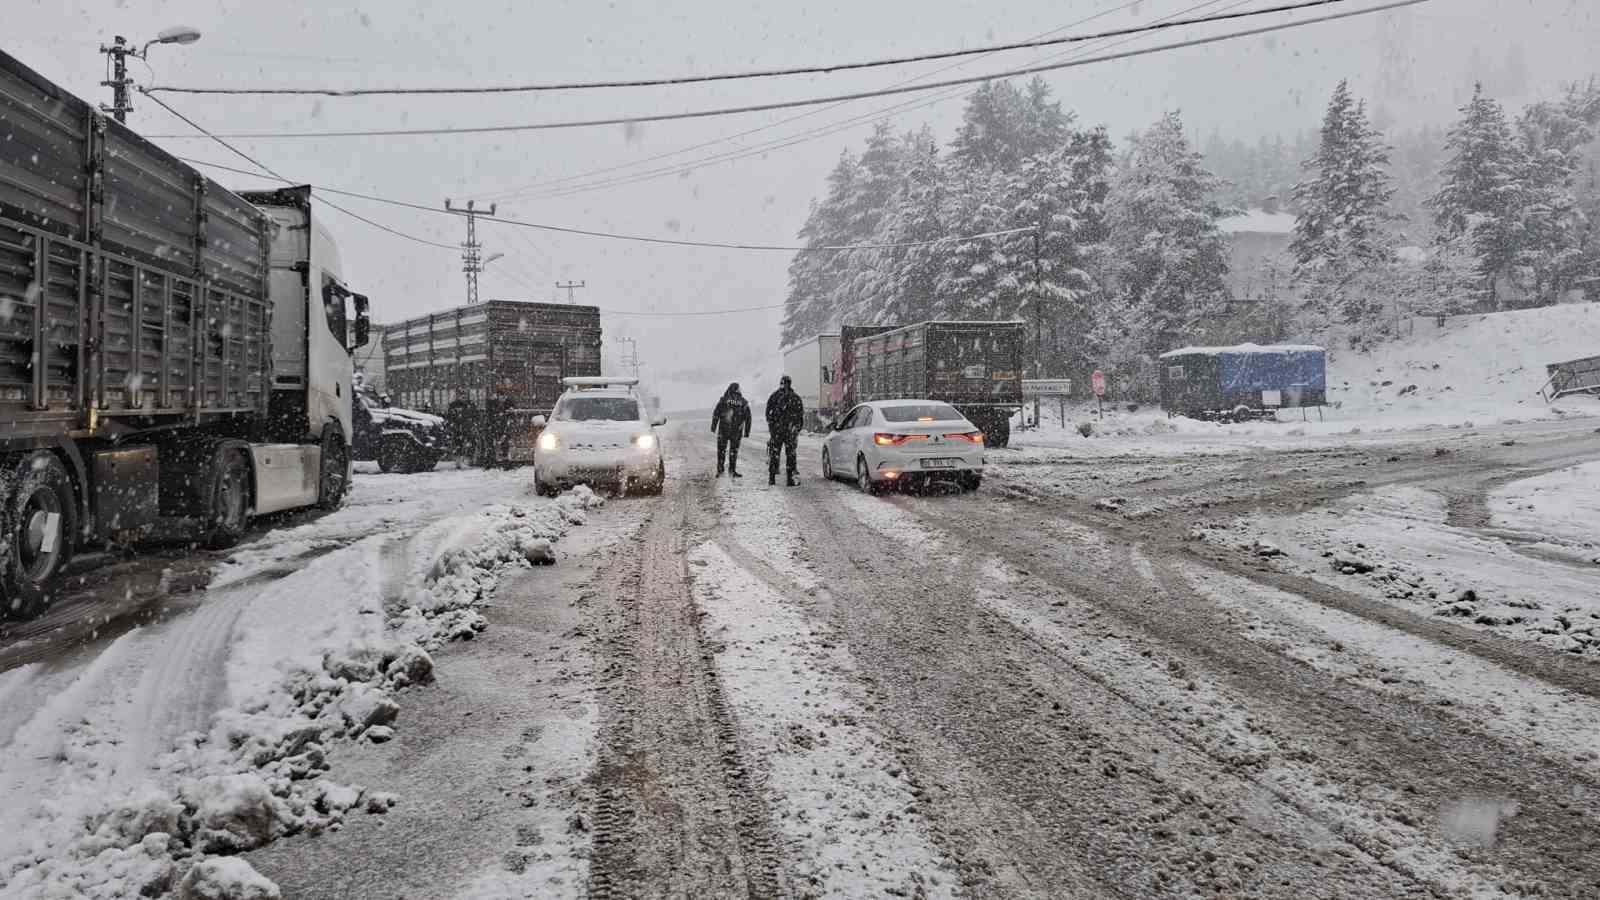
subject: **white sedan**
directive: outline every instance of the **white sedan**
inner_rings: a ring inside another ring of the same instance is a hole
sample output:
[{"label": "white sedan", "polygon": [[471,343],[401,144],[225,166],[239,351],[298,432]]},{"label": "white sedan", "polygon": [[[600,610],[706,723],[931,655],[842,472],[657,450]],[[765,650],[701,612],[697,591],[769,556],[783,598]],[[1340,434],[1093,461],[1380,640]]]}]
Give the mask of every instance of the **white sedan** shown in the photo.
[{"label": "white sedan", "polygon": [[864,402],[858,405],[830,426],[821,452],[824,478],[852,477],[863,492],[874,493],[894,484],[919,484],[939,480],[953,481],[966,490],[976,489],[981,483],[984,464],[984,435],[954,407],[940,401],[907,399]]}]

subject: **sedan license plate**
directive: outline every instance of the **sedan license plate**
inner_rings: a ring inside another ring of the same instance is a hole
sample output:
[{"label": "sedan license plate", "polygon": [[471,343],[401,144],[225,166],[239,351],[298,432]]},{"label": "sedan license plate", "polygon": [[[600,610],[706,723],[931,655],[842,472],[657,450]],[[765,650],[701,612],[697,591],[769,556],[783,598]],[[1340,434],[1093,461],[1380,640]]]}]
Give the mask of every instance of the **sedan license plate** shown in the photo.
[{"label": "sedan license plate", "polygon": [[944,469],[955,468],[957,461],[952,459],[944,458],[925,458],[920,461],[923,469]]}]

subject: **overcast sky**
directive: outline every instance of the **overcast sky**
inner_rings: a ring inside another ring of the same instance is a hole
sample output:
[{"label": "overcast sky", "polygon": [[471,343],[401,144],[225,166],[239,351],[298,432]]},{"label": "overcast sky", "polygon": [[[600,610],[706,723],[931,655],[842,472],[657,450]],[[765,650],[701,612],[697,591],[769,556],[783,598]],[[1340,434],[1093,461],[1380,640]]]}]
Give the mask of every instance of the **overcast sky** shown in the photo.
[{"label": "overcast sky", "polygon": [[[645,77],[857,60],[1025,39],[1104,14],[1068,32],[1134,25],[1198,6],[1193,15],[1280,1],[1090,0],[791,2],[676,4],[550,0],[540,2],[261,0],[5,0],[4,49],[81,96],[106,101],[99,44],[120,33],[141,42],[169,24],[197,26],[205,35],[197,45],[153,47],[149,67],[131,63],[138,82],[197,86],[388,87]],[[1411,10],[1049,74],[1046,79],[1081,122],[1105,124],[1118,139],[1176,107],[1197,135],[1215,128],[1246,138],[1315,127],[1328,93],[1341,76],[1405,121],[1445,122],[1479,76],[1514,104],[1600,70],[1600,15],[1593,0],[1434,0]],[[813,112],[799,110],[650,125],[479,136],[237,141],[244,150],[293,179],[433,205],[474,196],[485,199],[712,141],[711,146],[596,178],[655,169],[806,132],[914,99],[900,96]],[[500,214],[530,221],[667,237],[790,244],[843,145],[859,146],[870,121],[851,129],[691,172],[564,196],[501,199]],[[344,99],[166,96],[172,104],[214,131],[314,130],[507,124],[739,105],[883,87],[951,64],[946,62],[866,72],[672,88],[490,97]],[[780,303],[789,254],[660,247],[490,225],[480,228],[485,254],[504,253],[482,276],[483,298],[551,300],[556,280],[586,281],[576,298],[609,310],[678,312]],[[635,337],[648,374],[660,376],[668,405],[709,404],[687,381],[776,380],[779,310],[713,318],[605,318],[606,338]],[[415,244],[334,214],[348,282],[373,297],[377,319],[393,320],[463,303],[463,282],[457,253]],[[463,237],[459,219],[340,200],[393,228],[453,245]],[[959,116],[960,98],[902,112],[892,120],[902,130],[929,121],[947,140]],[[145,134],[183,133],[187,127],[139,97],[128,124]],[[1030,64],[1051,50],[979,58],[938,77],[978,74]],[[240,161],[207,140],[160,139],[174,153],[238,166]],[[1138,39],[1121,50],[1247,26],[1236,25]],[[260,187],[263,182],[209,171],[230,187]],[[735,141],[719,140],[757,127],[764,130]]]}]

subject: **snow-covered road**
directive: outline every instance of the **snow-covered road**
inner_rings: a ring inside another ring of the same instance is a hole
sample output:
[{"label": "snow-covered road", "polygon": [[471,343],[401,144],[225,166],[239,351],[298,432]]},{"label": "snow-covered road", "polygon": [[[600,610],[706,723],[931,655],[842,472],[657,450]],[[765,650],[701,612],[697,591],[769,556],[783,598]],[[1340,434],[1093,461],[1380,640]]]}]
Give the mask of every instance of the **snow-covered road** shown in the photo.
[{"label": "snow-covered road", "polygon": [[[0,672],[1,896],[115,896],[94,884],[170,887],[203,877],[244,898],[253,877],[287,897],[1174,897],[1595,897],[1600,881],[1600,565],[1592,562],[1599,443],[1590,420],[1388,435],[1271,435],[1167,451],[1159,437],[1130,436],[1079,454],[1070,443],[991,452],[991,476],[978,494],[872,497],[815,479],[815,444],[801,446],[811,476],[795,489],[765,485],[758,435],[741,482],[712,479],[711,444],[697,427],[675,432],[666,496],[590,503],[529,497],[525,472],[440,471],[418,476],[363,476],[347,510],[267,532],[209,567],[209,588],[174,599],[153,588],[161,615],[137,626],[9,639],[32,654]],[[429,679],[394,678],[419,651],[431,653]],[[528,567],[540,541],[558,538],[555,567]]]}]

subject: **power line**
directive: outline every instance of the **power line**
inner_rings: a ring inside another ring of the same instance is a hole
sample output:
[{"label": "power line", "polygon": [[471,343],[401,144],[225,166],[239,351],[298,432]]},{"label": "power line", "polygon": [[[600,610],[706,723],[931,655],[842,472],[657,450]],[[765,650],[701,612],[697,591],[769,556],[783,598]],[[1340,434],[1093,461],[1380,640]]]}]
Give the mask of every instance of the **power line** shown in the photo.
[{"label": "power line", "polygon": [[783,309],[788,304],[782,303],[768,305],[706,311],[666,312],[622,311],[600,308],[601,314],[622,317],[693,317],[716,316],[768,310]]},{"label": "power line", "polygon": [[[814,246],[757,244],[685,240],[610,232],[530,222],[480,214],[477,219],[509,226],[598,238],[664,245],[731,250],[793,252],[837,252],[890,249],[907,249],[957,241],[977,240],[1033,231],[1033,227],[1005,229],[966,235],[954,235],[922,241]],[[317,185],[309,185],[317,192],[361,199],[434,214],[448,214],[444,210],[415,203]],[[179,157],[183,162],[260,177],[255,173],[196,159]],[[433,244],[454,251],[456,246]]]},{"label": "power line", "polygon": [[[175,109],[158,97],[151,96],[150,100],[191,126],[202,135],[211,139],[226,149],[280,182],[291,185],[295,182],[282,176],[267,166],[205,129],[196,122]],[[450,245],[437,242],[405,233],[367,218],[335,204],[323,198],[321,202],[331,208],[368,225],[402,238],[430,246],[452,250],[458,249]],[[256,177],[263,177],[255,172],[241,172],[235,168],[229,170]]]},{"label": "power line", "polygon": [[847,63],[753,70],[738,72],[642,79],[493,86],[403,88],[201,88],[177,86],[152,86],[145,91],[206,95],[281,95],[346,97],[417,95],[502,94],[620,88],[655,87],[812,74],[826,74],[1076,43],[1255,16],[1327,6],[1348,0],[1303,0],[1299,2],[1241,12],[1121,28],[1093,34],[1028,40],[970,49],[944,51]]},{"label": "power line", "polygon": [[[794,146],[848,130],[857,124],[870,121],[885,121],[898,115],[933,106],[970,93],[954,88],[943,92],[933,99],[904,101],[844,120],[752,146],[725,151],[689,161],[567,187],[551,187],[542,191],[529,190],[510,195],[496,195],[496,200],[512,200],[531,197],[556,199],[593,191],[640,183],[662,177],[690,172],[709,165],[739,160]],[[1209,0],[1178,12],[1178,14],[1217,4],[1222,0]],[[1082,53],[1069,51],[1049,58],[1077,57]],[[1128,38],[1108,45],[1119,46],[1137,38]],[[1229,8],[1243,5],[1249,0],[1236,0]],[[813,113],[789,117],[785,122],[797,120]],[[846,105],[841,103],[829,108]]]},{"label": "power line", "polygon": [[[527,184],[498,193],[475,195],[482,199],[506,200],[519,199],[525,196],[553,196],[557,186],[635,167],[743,138],[848,105],[849,100],[817,109],[813,109],[740,132],[635,160],[562,177]],[[649,171],[659,173],[693,170],[689,167],[708,161],[718,161],[733,153],[742,153],[764,147],[784,148],[789,138],[779,138],[762,144],[716,154],[686,163],[679,163]],[[1046,37],[1138,5],[1144,0],[1132,0],[1121,5],[1074,21],[1058,28],[1038,34],[1034,38]],[[917,83],[937,74],[970,65],[978,59],[968,59],[898,82],[895,86]],[[629,181],[643,172],[603,180],[592,185],[573,185],[571,191],[633,182]],[[915,101],[903,101],[879,110],[867,116],[912,105]],[[1187,12],[1216,4],[1221,0],[1210,0],[1182,11]],[[814,134],[829,126],[800,134]],[[846,122],[854,122],[866,117],[858,116]]]},{"label": "power line", "polygon": [[[238,139],[304,139],[488,134],[569,129],[707,118],[812,106],[845,101],[928,91],[949,87],[1017,77],[1148,55],[1303,27],[1421,4],[1430,0],[1397,0],[1386,4],[1290,22],[1133,50],[913,86],[904,86],[788,101],[672,113],[494,126],[311,132],[257,132],[231,133],[215,136]],[[158,138],[191,139],[195,135],[153,135]]]}]

